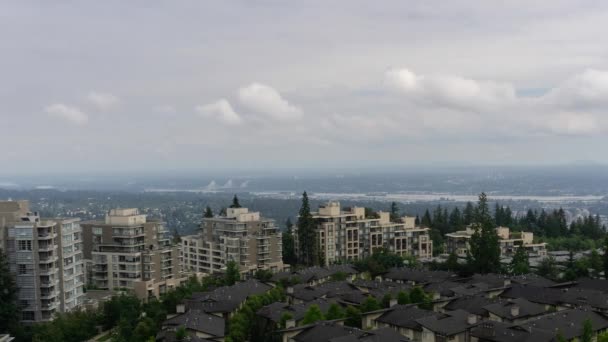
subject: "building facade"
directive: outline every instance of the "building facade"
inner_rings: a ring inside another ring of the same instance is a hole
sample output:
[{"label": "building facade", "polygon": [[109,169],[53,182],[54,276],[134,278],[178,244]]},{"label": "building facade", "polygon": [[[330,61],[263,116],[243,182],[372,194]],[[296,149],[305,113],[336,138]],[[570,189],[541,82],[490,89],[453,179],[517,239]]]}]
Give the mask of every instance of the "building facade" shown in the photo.
[{"label": "building facade", "polygon": [[[355,207],[342,209],[339,202],[330,202],[321,206],[317,212],[311,212],[316,223],[318,249],[326,265],[346,261],[354,261],[368,256],[380,249],[384,249],[396,254],[404,256],[409,255],[424,260],[432,258],[433,245],[429,235],[429,228],[415,227],[415,217],[403,217],[397,222],[391,222],[389,212],[379,212],[367,218],[364,207]],[[294,234],[296,250],[298,245],[297,227],[294,227]]]},{"label": "building facade", "polygon": [[56,312],[68,312],[79,308],[84,300],[84,288],[83,259],[80,227],[77,219],[60,219],[44,220],[40,218],[38,214],[29,212],[29,203],[25,201],[8,201],[0,203],[0,213],[4,234],[2,249],[6,251],[11,272],[15,274],[16,283],[19,289],[18,302],[20,308],[21,320],[25,322],[36,322],[52,320]]},{"label": "building facade", "polygon": [[[546,243],[534,243],[534,236],[532,232],[511,232],[508,227],[498,227],[494,229],[499,238],[499,242],[501,257],[507,258],[513,256],[518,248],[524,248],[528,253],[529,257],[545,257],[547,253]],[[450,254],[453,253],[461,258],[465,258],[470,251],[470,246],[469,241],[476,230],[468,226],[465,230],[446,234],[446,253]]]},{"label": "building facade", "polygon": [[251,212],[246,208],[227,208],[226,215],[207,218],[203,218],[200,234],[182,237],[182,254],[183,266],[190,271],[210,274],[222,270],[230,260],[237,263],[242,273],[251,273],[259,269],[269,270],[275,272],[283,269],[282,254],[282,235],[275,225],[274,220],[261,217],[260,212]]},{"label": "building facade", "polygon": [[138,209],[112,209],[106,216],[104,221],[94,221],[82,223],[85,258],[90,259],[90,284],[99,289],[115,290],[120,289],[139,290],[135,293],[141,298],[147,298],[164,292],[169,288],[175,286],[175,282],[166,280],[183,278],[179,262],[179,247],[172,245],[163,223],[159,221],[148,221],[146,215],[140,214]]}]

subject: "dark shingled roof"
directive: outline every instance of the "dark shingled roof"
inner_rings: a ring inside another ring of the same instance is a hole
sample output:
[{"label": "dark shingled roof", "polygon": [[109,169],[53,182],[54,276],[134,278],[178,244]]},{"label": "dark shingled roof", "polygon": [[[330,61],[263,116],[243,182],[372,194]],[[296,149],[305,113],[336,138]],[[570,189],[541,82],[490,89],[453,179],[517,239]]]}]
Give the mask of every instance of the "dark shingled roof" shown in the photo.
[{"label": "dark shingled roof", "polygon": [[408,338],[398,334],[390,329],[381,329],[368,331],[340,325],[333,322],[318,322],[304,330],[292,339],[297,342],[409,342]]},{"label": "dark shingled roof", "polygon": [[192,309],[203,310],[209,313],[227,313],[232,312],[238,308],[249,296],[262,294],[270,290],[272,286],[260,282],[254,279],[228,286],[220,287],[210,292],[194,293],[191,299],[185,301],[187,309]]},{"label": "dark shingled roof", "polygon": [[329,342],[408,342],[411,340],[404,336],[389,328],[381,328],[373,331],[369,331],[360,336],[350,335],[334,338],[329,340]]},{"label": "dark shingled roof", "polygon": [[504,291],[500,296],[507,298],[524,298],[534,303],[555,305],[566,304],[577,307],[584,306],[590,306],[597,309],[604,310],[608,309],[608,293],[598,291],[579,288],[566,288],[562,289],[554,288],[544,288],[526,285],[516,285]]},{"label": "dark shingled roof", "polygon": [[581,336],[582,332],[582,328],[585,320],[590,319],[594,331],[602,330],[608,328],[608,319],[604,316],[591,310],[588,306],[587,308],[583,308],[566,310],[553,313],[529,320],[525,323],[518,325],[527,329],[539,329],[554,333],[561,332],[565,339],[568,340]]},{"label": "dark shingled roof", "polygon": [[407,328],[415,330],[422,330],[419,323],[415,320],[422,318],[433,316],[439,316],[440,314],[432,311],[420,309],[415,306],[409,305],[395,305],[377,319],[378,322],[389,324],[389,325]]},{"label": "dark shingled roof", "polygon": [[498,342],[511,342],[515,341],[522,342],[547,342],[554,341],[555,333],[535,328],[531,329],[527,329],[520,326],[504,323],[492,321],[485,321],[471,329],[471,336],[476,337],[480,340]]},{"label": "dark shingled roof", "polygon": [[469,313],[462,310],[457,310],[455,311],[451,311],[439,316],[431,316],[419,319],[417,319],[417,322],[424,327],[436,333],[446,336],[454,335],[465,331],[476,324],[469,324],[468,321]]},{"label": "dark shingled roof", "polygon": [[225,333],[225,322],[224,318],[209,314],[208,314],[201,310],[189,310],[189,311],[171,318],[164,321],[162,325],[164,328],[169,327],[185,326],[187,330],[192,330],[205,333],[217,337],[223,337]]},{"label": "dark shingled roof", "polygon": [[484,307],[491,304],[496,303],[502,299],[496,298],[489,298],[485,296],[481,295],[471,296],[459,297],[452,300],[445,306],[445,309],[450,311],[459,310],[463,310],[472,314],[480,316],[487,316],[487,311]]},{"label": "dark shingled roof", "polygon": [[284,303],[277,302],[263,307],[257,311],[258,316],[264,317],[276,323],[280,322],[281,316],[285,313],[290,313],[294,320],[299,321],[303,319],[306,312],[311,305],[318,305],[322,312],[326,313],[331,304],[335,302],[334,300],[318,299],[314,301],[291,305]]},{"label": "dark shingled roof", "polygon": [[409,281],[414,282],[417,284],[423,284],[430,283],[441,282],[445,281],[449,279],[454,279],[457,277],[454,273],[443,271],[431,271],[421,270],[404,267],[398,268],[391,268],[383,277],[386,279],[397,281]]},{"label": "dark shingled roof", "polygon": [[590,290],[595,290],[604,292],[608,292],[608,280],[604,279],[597,279],[583,278],[577,280],[575,286],[577,288],[585,289]]},{"label": "dark shingled roof", "polygon": [[[487,311],[497,316],[502,318],[511,320],[521,318],[527,318],[531,317],[538,316],[546,312],[544,305],[533,303],[523,298],[517,298],[502,302],[491,304],[484,307]],[[512,316],[512,307],[519,307],[519,312],[517,316]]]}]

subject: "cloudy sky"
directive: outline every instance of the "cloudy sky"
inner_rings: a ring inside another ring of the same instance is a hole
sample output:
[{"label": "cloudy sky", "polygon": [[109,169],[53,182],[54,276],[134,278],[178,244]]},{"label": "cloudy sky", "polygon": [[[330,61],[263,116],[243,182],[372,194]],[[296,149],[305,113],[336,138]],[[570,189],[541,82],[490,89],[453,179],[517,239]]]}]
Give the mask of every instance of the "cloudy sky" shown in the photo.
[{"label": "cloudy sky", "polygon": [[583,160],[608,163],[608,2],[602,1],[435,1],[271,1],[3,1],[0,5],[0,118],[3,172],[40,171],[82,171],[276,167],[346,167],[443,163],[565,163]]}]

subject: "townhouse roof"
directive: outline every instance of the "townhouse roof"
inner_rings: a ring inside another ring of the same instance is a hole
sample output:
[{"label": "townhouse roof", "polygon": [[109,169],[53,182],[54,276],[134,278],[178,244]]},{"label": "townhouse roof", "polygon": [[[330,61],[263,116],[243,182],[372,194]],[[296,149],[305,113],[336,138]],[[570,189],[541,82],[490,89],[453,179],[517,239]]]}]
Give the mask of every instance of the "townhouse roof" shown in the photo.
[{"label": "townhouse roof", "polygon": [[[523,298],[517,298],[491,304],[484,307],[484,309],[493,314],[504,319],[508,319],[510,320],[522,318],[527,318],[541,315],[546,312],[544,305],[531,302]],[[512,314],[516,312],[516,316]]]},{"label": "townhouse roof", "polygon": [[468,319],[471,314],[463,310],[448,311],[444,314],[436,316],[430,316],[418,319],[415,321],[425,328],[437,334],[445,336],[449,336],[461,333],[465,331],[476,324],[469,324]]},{"label": "townhouse roof", "polygon": [[417,308],[416,306],[410,305],[397,305],[390,308],[386,312],[376,319],[376,321],[394,326],[416,330],[422,330],[420,324],[416,320],[427,317],[434,316],[438,316],[441,314],[431,311]]},{"label": "townhouse roof", "polygon": [[162,323],[163,327],[173,327],[184,326],[187,330],[191,330],[204,333],[216,337],[223,337],[225,333],[225,320],[221,317],[209,314],[201,310],[190,310],[166,320]]}]

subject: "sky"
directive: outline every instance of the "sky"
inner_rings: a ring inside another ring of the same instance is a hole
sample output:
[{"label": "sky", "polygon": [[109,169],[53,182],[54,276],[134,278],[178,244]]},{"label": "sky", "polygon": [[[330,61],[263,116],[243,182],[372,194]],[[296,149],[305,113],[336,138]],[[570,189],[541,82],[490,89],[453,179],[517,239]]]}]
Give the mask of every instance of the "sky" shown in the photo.
[{"label": "sky", "polygon": [[584,161],[608,163],[608,36],[608,1],[431,1],[315,1],[250,0],[196,1],[39,1],[1,1],[0,9],[0,143],[3,147],[1,173],[83,172],[238,168],[355,167],[456,163],[511,164],[545,164]]}]

